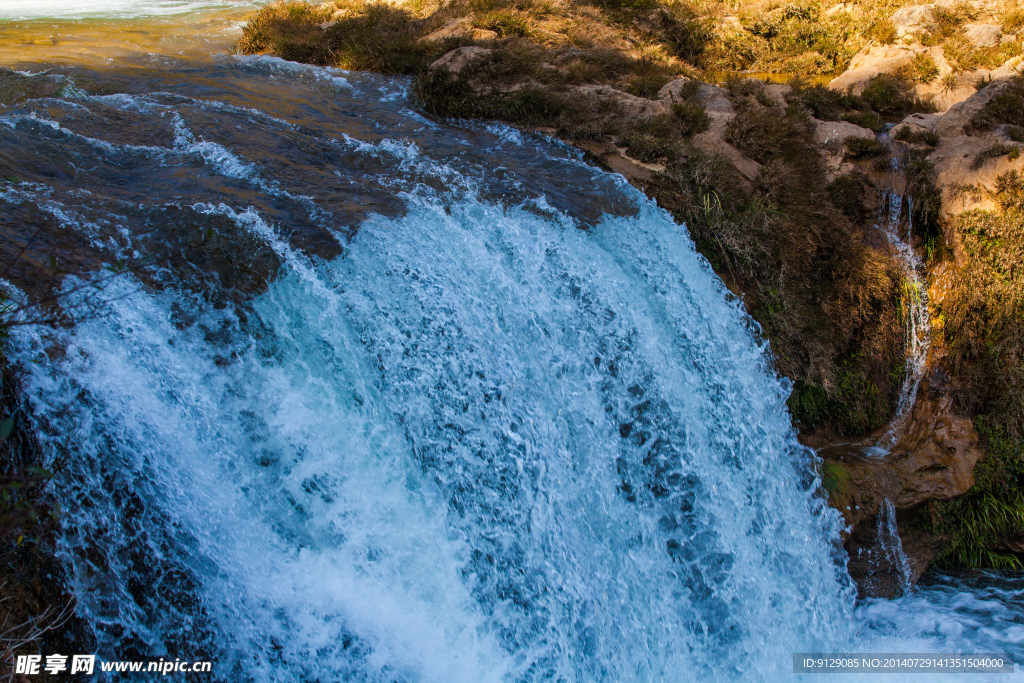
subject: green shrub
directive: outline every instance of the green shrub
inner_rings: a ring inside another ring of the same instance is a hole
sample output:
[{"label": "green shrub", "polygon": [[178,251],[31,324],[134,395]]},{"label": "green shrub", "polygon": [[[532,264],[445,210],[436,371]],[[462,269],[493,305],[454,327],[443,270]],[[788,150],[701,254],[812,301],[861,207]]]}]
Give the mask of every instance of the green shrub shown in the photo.
[{"label": "green shrub", "polygon": [[674,102],[672,106],[672,111],[677,121],[683,135],[690,136],[708,130],[711,122],[710,116],[698,105],[688,102]]},{"label": "green shrub", "polygon": [[870,138],[848,137],[845,142],[845,151],[844,158],[857,160],[870,158],[874,158],[886,155],[887,151],[886,147],[876,139]]},{"label": "green shrub", "polygon": [[837,177],[828,185],[826,189],[836,206],[849,218],[856,223],[861,223],[865,217],[864,205],[865,187],[862,177],[855,175],[843,175]]},{"label": "green shrub", "polygon": [[677,156],[680,152],[681,138],[679,128],[671,115],[662,115],[639,121],[626,126],[622,134],[622,138],[629,153],[640,160],[647,162],[654,162]]},{"label": "green shrub", "polygon": [[928,84],[934,82],[938,77],[940,73],[939,69],[935,62],[929,53],[922,52],[916,55],[911,65],[911,74],[913,79],[917,82]]},{"label": "green shrub", "polygon": [[909,126],[904,126],[899,128],[893,137],[897,140],[910,144],[921,144],[933,147],[939,143],[940,139],[938,135],[933,131],[924,129],[920,130],[913,129]]},{"label": "green shrub", "polygon": [[934,111],[934,106],[915,98],[913,86],[909,81],[892,74],[878,74],[870,80],[861,93],[861,97],[868,106],[884,118],[895,119],[901,119],[912,113]]},{"label": "green shrub", "polygon": [[991,159],[1005,156],[1012,160],[1019,158],[1020,154],[1020,148],[1015,145],[1010,145],[999,143],[995,143],[990,146],[976,155],[970,166],[972,170],[979,170],[984,166],[985,162]]},{"label": "green shrub", "polygon": [[672,54],[691,64],[699,66],[703,65],[705,53],[714,39],[713,24],[709,18],[702,15],[694,6],[687,3],[678,2],[670,5],[667,11],[659,12],[657,37],[666,45]]},{"label": "green shrub", "polygon": [[1024,569],[1019,558],[999,548],[1005,538],[1024,531],[1024,441],[1013,437],[1004,425],[984,415],[979,415],[973,420],[986,455],[974,468],[975,483],[965,495],[948,502],[931,504],[933,531],[948,536],[949,540],[936,558],[940,565],[956,567],[1015,569]]},{"label": "green shrub", "polygon": [[874,22],[872,27],[867,34],[868,38],[876,41],[883,45],[887,45],[896,43],[898,39],[898,35],[896,27],[889,17],[885,17],[879,19]]},{"label": "green shrub", "polygon": [[363,5],[358,13],[341,18],[325,29],[320,26],[330,18],[330,10],[302,2],[287,1],[264,6],[244,27],[238,50],[243,53],[271,52],[285,59],[296,61],[387,73],[414,74],[424,67],[442,46],[419,43],[420,24],[408,11],[383,2]]},{"label": "green shrub", "polygon": [[985,131],[1002,124],[1008,124],[1018,127],[1024,125],[1024,75],[1018,75],[1012,79],[1007,87],[989,102],[977,113],[972,118],[970,124],[972,129]]},{"label": "green shrub", "polygon": [[1002,29],[1005,33],[1012,34],[1016,33],[1024,27],[1024,9],[1014,9],[1005,12],[1002,18],[1001,25]]},{"label": "green shrub", "polygon": [[985,414],[1005,425],[1011,437],[1020,438],[1024,432],[1024,270],[1020,265],[1024,260],[1024,177],[1016,171],[1011,171],[998,178],[996,196],[1002,209],[1001,213],[975,210],[957,215],[952,227],[961,246],[967,263],[953,275],[942,311],[945,319],[944,336],[953,369],[964,384],[958,395],[963,406],[972,413]]}]

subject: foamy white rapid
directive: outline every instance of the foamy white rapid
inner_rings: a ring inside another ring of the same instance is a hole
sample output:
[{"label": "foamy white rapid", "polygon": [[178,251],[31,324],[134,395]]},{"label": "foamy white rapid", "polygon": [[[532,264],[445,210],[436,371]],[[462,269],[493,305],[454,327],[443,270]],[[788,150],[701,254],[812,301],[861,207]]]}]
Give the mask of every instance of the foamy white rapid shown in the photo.
[{"label": "foamy white rapid", "polygon": [[[3,188],[0,207],[10,211],[37,210],[110,258],[172,252],[152,276],[116,278],[104,293],[110,313],[63,330],[22,328],[13,342],[40,433],[55,450],[73,433],[71,465],[57,488],[65,514],[61,554],[102,658],[184,657],[213,660],[215,679],[226,681],[774,681],[791,679],[794,652],[892,651],[904,639],[918,651],[948,647],[926,616],[948,623],[949,604],[917,597],[856,607],[839,540],[840,519],[819,494],[813,453],[798,444],[785,406],[789,385],[775,376],[758,330],[669,215],[619,179],[589,167],[572,150],[502,126],[457,126],[431,121],[414,112],[399,83],[261,60],[230,60],[215,66],[217,93],[172,74],[152,93],[40,99],[0,115],[0,142],[38,160],[37,150],[58,149],[80,173],[72,189],[48,185],[43,175]],[[961,629],[956,645],[1022,648],[1018,626],[986,621],[983,642]],[[153,136],[121,141],[104,126],[122,116]],[[256,92],[279,94],[258,105],[240,96]]]}]

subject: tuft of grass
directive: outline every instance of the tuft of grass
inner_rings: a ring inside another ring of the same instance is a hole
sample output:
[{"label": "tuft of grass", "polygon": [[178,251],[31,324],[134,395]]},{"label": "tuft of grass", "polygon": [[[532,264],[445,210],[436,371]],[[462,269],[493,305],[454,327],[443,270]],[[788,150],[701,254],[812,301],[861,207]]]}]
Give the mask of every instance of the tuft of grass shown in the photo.
[{"label": "tuft of grass", "polygon": [[886,147],[876,139],[872,138],[871,139],[851,137],[845,141],[845,150],[844,159],[851,160],[858,160],[881,157],[887,153]]},{"label": "tuft of grass", "polygon": [[677,121],[683,135],[690,136],[708,130],[711,121],[709,115],[698,105],[685,101],[683,102],[675,102],[672,106],[672,111]]},{"label": "tuft of grass", "polygon": [[977,113],[972,118],[970,124],[971,128],[976,130],[985,131],[1002,124],[1007,124],[1020,127],[1024,124],[1024,75],[1018,75],[1011,80],[1007,88],[990,101]]},{"label": "tuft of grass", "polygon": [[489,13],[482,17],[478,24],[482,28],[496,31],[501,38],[514,37],[527,37],[530,33],[530,26],[529,17],[522,13],[508,10],[498,10]]},{"label": "tuft of grass", "polygon": [[940,71],[934,60],[929,53],[925,52],[918,53],[909,67],[909,76],[911,80],[920,83],[928,84],[933,82],[939,77]]},{"label": "tuft of grass", "polygon": [[622,139],[631,155],[645,162],[657,162],[678,156],[681,150],[682,137],[680,127],[671,115],[666,114],[630,124],[622,131]]},{"label": "tuft of grass", "polygon": [[874,22],[873,26],[867,33],[867,39],[874,40],[883,45],[887,45],[896,43],[898,39],[898,32],[892,20],[888,17],[884,17]]},{"label": "tuft of grass", "polygon": [[894,74],[878,74],[868,82],[861,94],[861,98],[871,109],[883,117],[892,120],[901,119],[912,113],[923,112],[935,112],[934,106],[915,97],[912,83]]},{"label": "tuft of grass", "polygon": [[995,194],[1002,211],[994,212],[975,210],[957,215],[952,227],[967,262],[954,276],[942,311],[945,318],[944,335],[952,368],[964,384],[958,396],[963,407],[971,413],[985,414],[1005,425],[1011,437],[1024,436],[1024,270],[1020,265],[1024,260],[1024,175],[1014,170],[999,177]]},{"label": "tuft of grass", "polygon": [[1017,8],[1006,11],[1002,16],[1001,25],[1002,29],[1005,33],[1012,34],[1016,33],[1024,27],[1024,9]]},{"label": "tuft of grass", "polygon": [[904,126],[898,130],[894,136],[894,139],[910,144],[921,145],[925,145],[932,147],[938,145],[940,138],[934,131],[926,130],[913,130],[908,126]]},{"label": "tuft of grass", "polygon": [[1020,558],[1000,548],[1003,539],[1024,530],[1024,440],[1012,437],[1006,425],[985,415],[979,415],[973,420],[986,454],[974,469],[975,485],[964,495],[951,501],[931,504],[931,512],[933,531],[949,536],[949,540],[936,559],[940,565],[957,567],[1012,569],[1024,569]]},{"label": "tuft of grass", "polygon": [[1015,145],[1010,145],[999,143],[995,143],[990,146],[976,155],[971,164],[970,168],[973,170],[980,170],[988,160],[1004,156],[1008,157],[1011,161],[1020,157],[1020,148]]}]

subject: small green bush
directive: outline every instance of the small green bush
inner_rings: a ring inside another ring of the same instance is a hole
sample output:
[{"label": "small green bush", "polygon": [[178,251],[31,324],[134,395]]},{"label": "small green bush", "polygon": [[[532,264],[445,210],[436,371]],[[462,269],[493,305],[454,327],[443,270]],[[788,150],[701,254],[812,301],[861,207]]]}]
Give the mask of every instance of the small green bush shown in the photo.
[{"label": "small green bush", "polygon": [[1024,569],[1019,558],[1000,549],[1003,538],[1024,532],[1024,441],[1013,437],[1004,425],[984,415],[979,415],[973,420],[986,454],[974,469],[975,484],[965,495],[948,502],[930,504],[934,531],[948,536],[949,540],[936,558],[939,565],[955,567],[1017,569]]},{"label": "small green bush", "polygon": [[856,137],[851,137],[846,139],[845,144],[845,150],[844,159],[858,160],[870,158],[876,158],[887,154],[886,146],[874,138],[869,139]]},{"label": "small green bush", "polygon": [[896,43],[898,39],[898,32],[893,22],[887,17],[878,19],[874,22],[872,28],[867,32],[867,37],[878,42],[883,45],[887,45]]},{"label": "small green bush", "polygon": [[971,164],[971,170],[978,170],[982,168],[987,160],[1005,156],[1012,160],[1019,158],[1020,154],[1020,148],[1015,145],[1010,145],[999,143],[994,143],[989,147],[977,154]]},{"label": "small green bush", "polygon": [[916,55],[911,65],[911,72],[913,79],[917,82],[928,84],[934,82],[938,77],[940,72],[938,67],[929,53],[922,52]]},{"label": "small green bush", "polygon": [[897,140],[910,144],[917,144],[926,145],[930,147],[936,146],[940,140],[939,136],[934,131],[928,130],[915,130],[910,127],[905,125],[897,130],[893,137]]},{"label": "small green bush", "polygon": [[967,262],[953,277],[942,311],[945,318],[944,335],[953,369],[964,384],[958,395],[963,406],[972,413],[982,413],[1005,425],[1011,437],[1024,437],[1024,270],[1020,264],[1024,262],[1024,175],[1011,170],[997,180],[996,197],[1002,209],[1000,213],[976,210],[966,212],[957,216],[952,226]]},{"label": "small green bush", "polygon": [[1005,33],[1014,34],[1024,28],[1024,9],[1014,9],[1004,13],[1001,23],[1002,29]]},{"label": "small green bush", "polygon": [[672,111],[678,122],[681,131],[684,136],[690,136],[708,130],[711,120],[709,115],[698,105],[688,102],[675,102],[672,106]]},{"label": "small green bush", "polygon": [[1024,123],[1024,75],[1018,75],[1012,79],[1007,87],[972,117],[970,124],[973,129],[985,131],[1002,124],[1009,124],[1020,128]]},{"label": "small green bush", "polygon": [[873,111],[885,118],[900,119],[912,113],[934,111],[934,106],[915,98],[913,86],[909,81],[892,74],[879,74],[872,78],[861,93],[861,97]]}]

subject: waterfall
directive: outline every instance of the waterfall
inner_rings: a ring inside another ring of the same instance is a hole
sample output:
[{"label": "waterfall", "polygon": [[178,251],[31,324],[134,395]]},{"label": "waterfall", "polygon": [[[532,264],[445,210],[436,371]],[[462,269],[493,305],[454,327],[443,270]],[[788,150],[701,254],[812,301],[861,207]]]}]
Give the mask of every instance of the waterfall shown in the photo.
[{"label": "waterfall", "polygon": [[[792,652],[836,648],[851,637],[852,590],[838,541],[840,518],[819,495],[813,453],[797,442],[785,405],[790,386],[775,375],[760,331],[695,250],[685,228],[622,180],[589,167],[569,148],[501,126],[438,124],[411,112],[400,83],[252,58],[214,67],[220,96],[156,72],[154,92],[42,99],[0,114],[4,146],[35,160],[41,149],[60,149],[74,182],[41,173],[0,190],[8,210],[47,217],[98,259],[154,259],[159,266],[114,280],[103,293],[107,314],[55,331],[25,329],[14,341],[39,431],[54,449],[73,432],[73,463],[57,488],[65,515],[61,549],[83,617],[94,630],[102,658],[160,656],[212,659],[220,680],[520,681],[776,680],[790,672]],[[260,109],[237,106],[237,93],[276,92]],[[135,120],[135,138],[123,141],[105,121]],[[275,110],[286,95],[299,118]]]},{"label": "waterfall", "polygon": [[[24,378],[25,397],[44,447],[70,457],[54,488],[63,514],[57,551],[100,660],[175,658],[212,661],[217,681],[524,681],[787,680],[795,652],[1020,650],[1019,626],[1000,609],[1016,600],[1013,585],[969,605],[947,584],[897,600],[856,603],[839,538],[841,519],[823,500],[813,453],[797,442],[785,404],[790,384],[775,375],[762,333],[695,250],[684,226],[619,178],[589,166],[578,153],[546,137],[498,125],[439,122],[417,113],[407,81],[296,65],[274,59],[224,57],[206,65],[154,59],[129,70],[58,69],[20,74],[35,95],[0,112],[5,181],[0,184],[0,226],[12,244],[31,244],[38,233],[60,256],[69,310],[101,311],[58,329],[18,327],[8,352]],[[37,257],[12,270],[6,287],[30,298],[46,274]],[[130,267],[95,294],[74,287],[118,262]],[[892,550],[900,547],[890,504],[878,532]]]},{"label": "waterfall", "polygon": [[880,572],[888,575],[894,567],[897,578],[897,595],[906,595],[910,593],[912,586],[912,575],[909,559],[903,550],[902,541],[898,530],[895,507],[893,503],[889,498],[885,498],[876,517],[876,530],[879,559],[878,564]]},{"label": "waterfall", "polygon": [[890,169],[887,189],[881,191],[878,227],[883,233],[904,270],[904,289],[901,307],[905,325],[905,346],[907,353],[905,373],[897,401],[897,409],[886,430],[875,446],[886,450],[894,446],[902,434],[902,429],[913,407],[927,362],[931,332],[928,308],[927,278],[923,264],[912,246],[913,224],[913,198],[906,195],[906,177],[901,160],[888,137],[883,134],[882,138],[890,152]]}]

